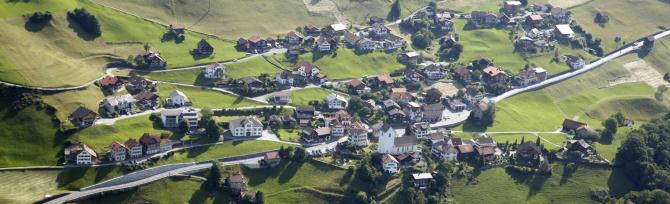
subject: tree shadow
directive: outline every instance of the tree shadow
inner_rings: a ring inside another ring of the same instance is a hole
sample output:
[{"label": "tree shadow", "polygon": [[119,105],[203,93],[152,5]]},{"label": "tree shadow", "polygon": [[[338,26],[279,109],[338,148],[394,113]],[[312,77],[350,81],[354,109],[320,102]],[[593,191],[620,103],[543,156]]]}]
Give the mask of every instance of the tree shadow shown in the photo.
[{"label": "tree shadow", "polygon": [[66,18],[69,24],[68,27],[72,29],[76,33],[78,37],[86,41],[91,41],[98,37],[90,34],[86,31],[75,21],[71,18],[67,17],[69,18]]},{"label": "tree shadow", "polygon": [[91,170],[93,168],[83,167],[79,167],[77,168],[68,168],[61,171],[57,176],[56,181],[58,185],[59,188],[65,188],[73,190],[77,190],[77,187],[70,185],[74,182],[82,178],[83,178],[87,171]]},{"label": "tree shadow", "polygon": [[612,196],[619,197],[624,195],[631,191],[636,191],[641,189],[637,186],[632,182],[629,179],[620,168],[612,168],[612,172],[608,178],[607,184],[609,189]]},{"label": "tree shadow", "polygon": [[27,31],[32,32],[39,32],[43,30],[49,23],[31,23],[30,21],[26,21],[24,25],[24,27]]},{"label": "tree shadow", "polygon": [[529,184],[529,189],[527,197],[527,199],[529,199],[534,196],[542,190],[542,188],[546,182],[550,177],[549,175],[541,175],[538,174],[534,175]]},{"label": "tree shadow", "polygon": [[196,53],[192,51],[190,51],[190,53],[193,59],[197,61],[198,60],[207,58],[212,57],[212,54],[202,54]]},{"label": "tree shadow", "polygon": [[192,204],[196,204],[205,203],[210,196],[210,193],[206,190],[206,186],[204,182],[202,182],[199,189],[198,189],[192,194],[190,199],[189,199],[188,203]]},{"label": "tree shadow", "polygon": [[322,58],[328,54],[330,53],[326,53],[319,51],[315,51],[313,52],[312,53],[312,62],[315,62]]},{"label": "tree shadow", "polygon": [[289,181],[294,177],[296,173],[304,163],[302,162],[290,162],[281,172],[279,176],[278,181],[279,184],[283,184]]},{"label": "tree shadow", "polygon": [[482,126],[478,124],[477,123],[470,120],[466,120],[463,124],[463,130],[469,132],[482,132],[486,131],[488,127],[484,126]]},{"label": "tree shadow", "polygon": [[[563,184],[567,183],[568,179],[570,179],[572,176],[576,171],[577,170],[571,170],[567,168],[566,167],[568,163],[566,162],[563,163],[563,164],[561,177],[559,183],[559,185],[563,185]],[[578,166],[575,168],[577,169],[580,167]],[[577,165],[576,163],[573,165]]]},{"label": "tree shadow", "polygon": [[164,33],[161,37],[160,41],[163,42],[168,42],[174,40],[176,41],[174,36],[173,33],[169,32],[165,32],[167,33]]},{"label": "tree shadow", "polygon": [[192,148],[188,150],[187,158],[194,158],[206,152],[210,149],[211,146],[201,146],[203,147]]},{"label": "tree shadow", "polygon": [[7,3],[21,3],[19,2],[27,3],[35,1],[41,1],[39,0],[6,0]]}]

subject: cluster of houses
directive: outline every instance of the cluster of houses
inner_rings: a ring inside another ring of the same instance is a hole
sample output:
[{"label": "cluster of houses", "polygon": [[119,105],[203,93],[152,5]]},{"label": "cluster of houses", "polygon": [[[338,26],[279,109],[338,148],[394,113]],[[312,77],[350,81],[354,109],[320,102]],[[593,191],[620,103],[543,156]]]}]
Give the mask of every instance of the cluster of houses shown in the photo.
[{"label": "cluster of houses", "polygon": [[[168,139],[161,138],[161,135],[155,134],[145,133],[138,139],[130,138],[123,143],[116,141],[112,142],[109,146],[105,157],[108,162],[119,162],[136,159],[162,152],[170,151],[172,149],[174,142]],[[79,143],[70,146],[64,149],[65,164],[88,165],[96,164],[102,160],[102,155],[100,155],[85,144]]]},{"label": "cluster of houses", "polygon": [[377,50],[392,51],[403,47],[405,42],[402,38],[395,35],[390,32],[389,28],[385,26],[384,19],[374,16],[369,19],[369,27],[365,30],[357,32],[352,32],[346,31],[342,38],[343,42],[350,48],[355,49],[362,52],[367,52]]}]

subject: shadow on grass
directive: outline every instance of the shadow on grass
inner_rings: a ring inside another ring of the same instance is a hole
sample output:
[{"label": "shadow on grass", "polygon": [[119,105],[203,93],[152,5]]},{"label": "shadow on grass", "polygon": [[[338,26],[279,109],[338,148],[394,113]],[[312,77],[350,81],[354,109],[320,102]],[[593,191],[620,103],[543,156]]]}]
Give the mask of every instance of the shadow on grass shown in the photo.
[{"label": "shadow on grass", "polygon": [[466,120],[463,124],[463,131],[470,132],[482,132],[486,131],[488,127],[482,126],[470,120]]},{"label": "shadow on grass", "polygon": [[607,184],[609,189],[612,196],[619,197],[624,195],[631,191],[633,191],[642,190],[628,179],[628,178],[621,169],[617,168],[612,168],[612,171],[608,179],[608,180]]},{"label": "shadow on grass", "polygon": [[514,180],[518,183],[527,185],[528,186],[528,190],[527,199],[529,199],[534,196],[542,190],[542,188],[546,182],[551,176],[550,175],[530,174],[524,174],[511,171],[506,169],[506,173]]},{"label": "shadow on grass", "polygon": [[304,163],[302,162],[291,162],[284,168],[283,168],[279,176],[278,181],[279,184],[283,184],[288,182],[294,177],[296,173]]},{"label": "shadow on grass", "polygon": [[205,203],[206,200],[210,197],[210,193],[207,190],[204,182],[202,182],[199,189],[198,189],[192,194],[190,199],[189,199],[188,203],[194,204]]},{"label": "shadow on grass", "polygon": [[43,30],[49,23],[31,23],[28,21],[25,22],[24,27],[27,31],[32,32],[39,32]]},{"label": "shadow on grass", "polygon": [[187,154],[187,158],[193,158],[197,157],[202,154],[206,152],[210,149],[211,146],[203,146],[201,147],[193,148],[189,149]]},{"label": "shadow on grass", "polygon": [[93,168],[83,167],[81,168],[70,168],[62,170],[58,175],[56,181],[58,183],[58,187],[60,188],[64,188],[72,190],[76,190],[81,187],[75,185],[75,181],[77,181],[81,179],[85,176],[87,171],[91,170]]},{"label": "shadow on grass", "polygon": [[73,30],[77,35],[80,38],[86,41],[91,41],[100,36],[96,36],[92,35],[83,29],[77,22],[72,19],[68,17],[67,20],[69,24],[69,28],[73,29]]}]

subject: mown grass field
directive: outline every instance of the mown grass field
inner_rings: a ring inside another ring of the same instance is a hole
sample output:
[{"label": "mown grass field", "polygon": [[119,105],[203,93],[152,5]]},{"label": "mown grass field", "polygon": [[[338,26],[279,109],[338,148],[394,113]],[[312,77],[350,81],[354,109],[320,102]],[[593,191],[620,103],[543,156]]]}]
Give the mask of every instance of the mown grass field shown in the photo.
[{"label": "mown grass field", "polygon": [[107,194],[103,196],[96,197],[86,200],[80,202],[84,204],[90,203],[91,204],[135,203],[148,201],[154,203],[234,203],[232,198],[223,194],[211,194],[204,189],[204,181],[197,178],[167,178],[140,187],[136,189],[125,192],[112,194]]},{"label": "mown grass field", "polygon": [[270,58],[284,67],[291,68],[295,68],[299,62],[304,61],[311,62],[320,68],[322,73],[326,75],[329,80],[337,80],[357,78],[368,75],[368,76],[392,72],[401,69],[405,66],[397,62],[395,53],[374,52],[360,55],[355,54],[353,50],[343,47],[338,49],[336,55],[324,55],[312,52],[300,55],[296,63],[286,61],[284,55],[275,55]]},{"label": "mown grass field", "polygon": [[105,97],[103,93],[99,87],[93,85],[86,88],[82,90],[75,90],[42,95],[42,99],[48,104],[52,106],[57,110],[56,114],[58,118],[62,121],[66,121],[69,115],[76,110],[79,106],[83,106],[95,112],[98,112],[99,104]]},{"label": "mown grass field", "polygon": [[242,37],[249,37],[253,35],[260,35],[264,37],[274,37],[285,34],[299,26],[310,24],[321,26],[331,24],[335,19],[331,16],[319,15],[308,11],[302,0],[272,1],[274,0],[248,1],[226,0],[204,1],[196,1],[126,0],[113,1],[95,0],[95,2],[124,10],[131,13],[167,24],[174,23],[184,23],[189,29],[216,35],[230,39],[236,39]]},{"label": "mown grass field", "polygon": [[[670,27],[670,21],[666,20],[670,18],[670,3],[666,1],[652,0],[620,0],[616,1],[604,0],[595,0],[586,4],[578,6],[571,10],[573,13],[573,19],[587,31],[592,33],[596,37],[603,38],[602,45],[606,52],[613,50],[621,46],[623,42],[631,42],[656,32],[660,31],[659,26]],[[595,13],[602,11],[608,12],[610,18],[609,22],[603,26],[601,26],[594,22]],[[623,40],[618,43],[614,41],[616,36],[620,36]]]},{"label": "mown grass field", "polygon": [[[236,79],[251,76],[259,76],[262,74],[270,74],[271,76],[282,71],[281,70],[273,66],[262,58],[258,57],[255,57],[250,59],[246,59],[238,62],[226,63],[226,73],[229,78]],[[152,80],[198,85],[209,85],[210,82],[220,81],[222,80],[212,80],[204,78],[202,74],[202,69],[189,69],[185,70],[164,72],[151,72],[143,76]]]},{"label": "mown grass field", "polygon": [[0,203],[32,203],[43,198],[44,195],[54,195],[63,192],[62,190],[58,190],[58,183],[56,180],[60,171],[53,170],[55,171],[0,171],[0,196]]},{"label": "mown grass field", "polygon": [[310,101],[316,100],[319,101],[323,101],[327,95],[328,95],[335,92],[328,90],[320,88],[305,88],[307,89],[302,89],[289,92],[291,93],[291,104],[295,105],[304,106],[308,106]]},{"label": "mown grass field", "polygon": [[195,162],[206,161],[214,159],[232,156],[248,154],[279,149],[281,146],[288,147],[293,145],[277,142],[257,140],[251,140],[247,141],[228,141],[217,145],[193,148],[182,151],[176,152],[171,157],[157,161],[157,165],[172,163],[189,162]]},{"label": "mown grass field", "polygon": [[193,107],[202,108],[208,108],[212,109],[221,108],[231,108],[248,106],[263,105],[258,102],[254,101],[241,97],[234,96],[224,93],[208,89],[175,85],[167,84],[160,84],[159,89],[159,95],[162,99],[166,99],[173,90],[178,90],[183,92],[189,99],[193,103]]},{"label": "mown grass field", "polygon": [[655,41],[654,47],[650,54],[643,59],[647,62],[651,64],[662,74],[670,72],[670,61],[666,60],[670,58],[670,38],[666,37]]},{"label": "mown grass field", "polygon": [[[380,17],[386,19],[391,9],[392,5],[395,1],[381,0],[352,1],[350,0],[333,0],[337,7],[347,18],[350,22],[357,24],[366,25],[368,18],[374,16]],[[407,16],[413,12],[423,7],[428,6],[430,0],[400,0],[401,16]]]},{"label": "mown grass field", "polygon": [[0,122],[0,140],[5,142],[0,143],[0,167],[35,166],[41,165],[46,166],[57,165],[62,153],[63,143],[68,137],[57,133],[58,129],[51,116],[44,111],[32,106],[23,109],[18,111],[12,111],[8,102],[0,99],[0,117],[3,118]]},{"label": "mown grass field", "polygon": [[633,184],[620,172],[605,168],[600,168],[580,166],[577,171],[571,174],[563,171],[562,164],[554,164],[552,167],[552,174],[550,177],[535,175],[527,175],[508,172],[502,168],[496,168],[485,170],[477,175],[477,184],[467,184],[466,179],[455,179],[452,183],[450,198],[457,203],[561,203],[566,202],[573,203],[593,203],[590,197],[590,193],[593,188],[599,187],[611,189],[610,195],[620,196],[630,190],[633,190]]}]

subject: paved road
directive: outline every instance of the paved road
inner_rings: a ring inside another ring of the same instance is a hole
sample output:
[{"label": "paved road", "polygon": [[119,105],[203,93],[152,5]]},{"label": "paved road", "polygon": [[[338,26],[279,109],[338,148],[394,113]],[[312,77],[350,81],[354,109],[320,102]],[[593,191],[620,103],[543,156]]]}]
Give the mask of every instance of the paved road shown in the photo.
[{"label": "paved road", "polygon": [[[74,191],[67,195],[45,202],[48,204],[55,204],[62,203],[99,194],[105,192],[129,188],[139,186],[175,175],[192,173],[205,170],[211,167],[211,162],[201,162],[199,163],[182,163],[166,165],[162,166],[138,171],[87,187],[84,188],[80,191]],[[239,164],[254,163],[262,159],[264,152],[231,157],[219,159],[223,165],[232,165]],[[325,149],[334,148],[338,142],[347,141],[344,139],[337,140],[338,141],[306,148],[308,152]]]},{"label": "paved road", "polygon": [[[596,61],[591,63],[580,69],[548,79],[542,82],[525,87],[521,88],[514,89],[500,95],[492,98],[493,102],[498,102],[507,98],[518,94],[527,91],[538,89],[570,78],[589,71],[596,68],[605,63],[609,61],[629,53],[636,50],[643,44],[641,40],[618,51],[601,58]],[[659,39],[664,37],[670,35],[670,30],[668,30],[655,35],[654,38]]]}]

